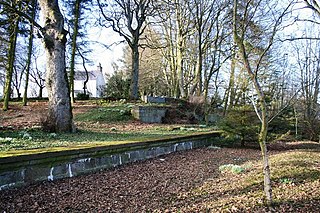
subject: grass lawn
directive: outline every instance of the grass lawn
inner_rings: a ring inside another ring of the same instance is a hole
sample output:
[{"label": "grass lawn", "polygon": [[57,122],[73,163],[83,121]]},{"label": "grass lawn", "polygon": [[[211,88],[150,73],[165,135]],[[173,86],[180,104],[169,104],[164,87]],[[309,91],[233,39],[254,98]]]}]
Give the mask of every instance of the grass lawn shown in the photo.
[{"label": "grass lawn", "polygon": [[[48,151],[53,148],[59,147],[92,146],[111,145],[138,142],[142,142],[148,140],[154,140],[194,134],[213,131],[213,127],[208,127],[201,125],[176,125],[154,124],[145,124],[135,121],[132,117],[130,111],[134,105],[122,103],[110,104],[98,104],[91,102],[85,102],[86,105],[78,105],[74,107],[74,117],[75,123],[78,129],[77,133],[66,133],[60,134],[43,132],[37,127],[22,128],[14,130],[0,130],[0,157],[14,154],[15,152],[20,153],[24,150],[31,150]],[[32,119],[32,115],[25,117],[20,113],[18,108],[14,113],[9,116],[4,114],[3,117],[7,116],[8,120],[11,118],[21,118],[18,122],[22,123],[27,119]]]}]

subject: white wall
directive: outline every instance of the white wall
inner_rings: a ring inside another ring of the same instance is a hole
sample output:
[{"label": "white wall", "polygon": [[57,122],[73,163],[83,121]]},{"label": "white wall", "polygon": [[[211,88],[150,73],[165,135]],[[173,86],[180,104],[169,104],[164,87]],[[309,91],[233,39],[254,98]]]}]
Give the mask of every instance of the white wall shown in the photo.
[{"label": "white wall", "polygon": [[105,83],[104,76],[101,72],[97,78],[96,91],[97,97],[102,97],[104,89],[105,89]]},{"label": "white wall", "polygon": [[[90,93],[90,97],[97,97],[96,94],[97,94],[96,91],[96,81],[94,80],[89,80],[86,85],[87,89],[87,92]],[[76,80],[78,81],[74,81],[74,90],[78,90],[82,92],[83,90],[84,81],[80,81]]]}]

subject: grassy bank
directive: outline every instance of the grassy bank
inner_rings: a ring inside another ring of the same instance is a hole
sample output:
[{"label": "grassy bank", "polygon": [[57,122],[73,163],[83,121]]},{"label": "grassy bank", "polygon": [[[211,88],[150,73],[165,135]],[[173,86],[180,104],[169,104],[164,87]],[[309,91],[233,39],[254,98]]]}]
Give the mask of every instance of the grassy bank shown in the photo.
[{"label": "grassy bank", "polygon": [[[198,125],[177,125],[155,124],[144,124],[134,120],[131,115],[130,111],[134,105],[122,103],[110,104],[106,103],[102,104],[94,104],[89,102],[85,102],[80,105],[75,106],[75,123],[78,129],[76,133],[60,133],[62,134],[50,133],[41,131],[40,127],[36,126],[20,129],[11,130],[5,129],[0,131],[0,154],[4,155],[4,153],[9,152],[28,150],[43,149],[49,150],[58,147],[95,146],[122,144],[150,140],[155,140],[175,137],[195,134],[205,132],[211,132],[214,128]],[[18,118],[29,119],[23,117],[20,111]],[[10,116],[15,116],[15,114],[10,114]]]}]

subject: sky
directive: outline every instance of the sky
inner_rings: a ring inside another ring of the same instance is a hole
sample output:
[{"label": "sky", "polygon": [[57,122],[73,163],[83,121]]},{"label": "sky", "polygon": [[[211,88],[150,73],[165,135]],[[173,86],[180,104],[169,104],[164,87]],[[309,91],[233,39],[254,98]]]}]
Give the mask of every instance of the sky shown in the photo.
[{"label": "sky", "polygon": [[103,69],[103,72],[109,74],[113,73],[112,62],[116,62],[120,59],[121,59],[123,55],[123,51],[124,43],[119,44],[110,46],[112,45],[110,44],[117,43],[123,40],[120,36],[111,29],[108,29],[104,28],[101,32],[101,29],[97,28],[93,28],[89,34],[89,36],[90,40],[97,41],[103,43],[103,44],[111,47],[107,48],[103,46],[96,44],[92,46],[93,51],[92,56],[91,56],[94,64],[91,68],[91,69],[95,69],[98,65],[100,62]]}]

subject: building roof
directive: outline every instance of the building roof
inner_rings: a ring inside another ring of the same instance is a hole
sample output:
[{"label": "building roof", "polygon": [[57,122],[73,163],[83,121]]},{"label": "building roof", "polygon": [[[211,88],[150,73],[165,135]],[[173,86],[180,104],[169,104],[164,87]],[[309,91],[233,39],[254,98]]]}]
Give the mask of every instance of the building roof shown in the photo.
[{"label": "building roof", "polygon": [[[102,74],[102,68],[100,62],[98,66],[97,65],[97,70],[89,71],[88,70],[88,75],[89,79],[87,80],[97,80],[98,76],[101,76]],[[87,77],[85,76],[87,76],[85,71],[76,71],[74,76],[74,80],[85,81]]]},{"label": "building roof", "polygon": [[[77,71],[76,73],[75,71],[74,80],[76,80],[85,81],[87,77],[86,76],[86,72],[84,71]],[[88,75],[89,79],[87,80],[96,80],[99,75],[101,75],[101,72],[99,71],[88,71]]]}]

